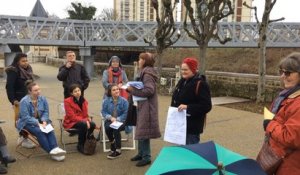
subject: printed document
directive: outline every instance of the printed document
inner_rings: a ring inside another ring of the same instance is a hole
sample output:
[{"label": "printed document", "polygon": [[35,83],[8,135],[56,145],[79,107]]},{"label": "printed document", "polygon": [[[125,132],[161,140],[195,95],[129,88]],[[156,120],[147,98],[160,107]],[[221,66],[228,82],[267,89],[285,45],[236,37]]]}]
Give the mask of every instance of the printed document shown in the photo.
[{"label": "printed document", "polygon": [[110,124],[111,129],[112,128],[115,129],[119,129],[119,127],[124,123],[117,121],[116,121]]},{"label": "printed document", "polygon": [[180,145],[185,145],[186,143],[186,129],[187,125],[186,120],[186,110],[184,110],[181,112],[178,111],[178,108],[173,107],[169,107],[168,112],[165,130],[164,136],[164,140],[168,142]]},{"label": "printed document", "polygon": [[54,129],[51,124],[47,124],[45,128],[41,125],[40,126],[40,130],[45,133],[48,133],[54,130]]}]

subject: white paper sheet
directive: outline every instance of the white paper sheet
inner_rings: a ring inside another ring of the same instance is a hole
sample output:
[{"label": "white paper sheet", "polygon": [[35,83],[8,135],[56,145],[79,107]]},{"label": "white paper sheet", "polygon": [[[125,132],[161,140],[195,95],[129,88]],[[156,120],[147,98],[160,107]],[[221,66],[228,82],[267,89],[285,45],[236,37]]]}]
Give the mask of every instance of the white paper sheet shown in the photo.
[{"label": "white paper sheet", "polygon": [[40,126],[40,130],[45,133],[48,133],[54,130],[54,129],[51,124],[47,124],[45,128],[41,125]]},{"label": "white paper sheet", "polygon": [[181,111],[183,112],[178,112],[178,108],[173,107],[169,107],[166,124],[164,136],[164,141],[166,141],[172,143],[181,145],[185,145],[186,143],[186,110]]},{"label": "white paper sheet", "polygon": [[110,124],[111,129],[112,128],[115,129],[119,129],[119,127],[124,123],[117,121],[116,121]]}]

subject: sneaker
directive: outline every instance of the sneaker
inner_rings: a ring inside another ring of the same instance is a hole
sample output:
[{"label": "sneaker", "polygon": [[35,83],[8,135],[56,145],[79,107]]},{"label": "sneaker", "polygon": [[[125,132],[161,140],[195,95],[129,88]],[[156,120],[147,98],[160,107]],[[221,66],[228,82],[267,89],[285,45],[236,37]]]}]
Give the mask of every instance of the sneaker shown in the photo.
[{"label": "sneaker", "polygon": [[121,156],[121,152],[115,151],[114,152],[108,155],[107,158],[110,159],[115,159]]},{"label": "sneaker", "polygon": [[58,161],[62,161],[66,158],[65,157],[64,155],[60,156],[54,155],[56,156],[51,156],[52,159]]},{"label": "sneaker", "polygon": [[57,147],[55,148],[53,148],[50,152],[51,155],[59,156],[60,155],[61,156],[66,154],[66,151],[61,149],[62,148]]},{"label": "sneaker", "polygon": [[0,166],[0,174],[7,174],[7,170],[1,163]]},{"label": "sneaker", "polygon": [[21,141],[22,142],[21,146],[25,148],[30,149],[34,148],[37,146],[33,143],[31,143],[33,142],[28,139],[22,138],[24,137],[19,137],[18,140],[18,145]]}]

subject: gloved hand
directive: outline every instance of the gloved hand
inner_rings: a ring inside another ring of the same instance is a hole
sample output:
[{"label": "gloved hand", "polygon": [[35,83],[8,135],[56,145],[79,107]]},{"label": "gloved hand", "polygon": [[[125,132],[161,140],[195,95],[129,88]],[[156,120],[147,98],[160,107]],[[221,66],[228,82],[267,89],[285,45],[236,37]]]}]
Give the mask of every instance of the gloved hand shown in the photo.
[{"label": "gloved hand", "polygon": [[267,119],[263,121],[263,126],[265,132],[268,125],[271,120],[269,119]]}]

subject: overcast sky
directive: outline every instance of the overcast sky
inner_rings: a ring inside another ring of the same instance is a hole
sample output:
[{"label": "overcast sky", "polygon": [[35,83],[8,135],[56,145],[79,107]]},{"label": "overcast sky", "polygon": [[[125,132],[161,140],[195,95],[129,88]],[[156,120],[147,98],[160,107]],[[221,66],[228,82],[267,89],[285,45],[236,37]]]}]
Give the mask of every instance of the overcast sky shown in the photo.
[{"label": "overcast sky", "polygon": [[[40,0],[46,10],[50,15],[54,14],[62,18],[66,18],[68,15],[66,11],[67,8],[70,7],[71,2],[81,2],[86,5],[94,5],[97,9],[97,17],[101,12],[103,8],[113,8],[113,0]],[[275,19],[279,18],[284,17],[286,18],[285,22],[300,22],[300,15],[297,13],[300,9],[300,0],[278,0],[271,14],[271,19]],[[8,15],[25,16],[29,15],[36,1],[37,0],[0,0],[0,15]],[[254,0],[252,3],[258,7],[258,11],[259,17],[261,20],[261,15],[263,11],[264,0]]]}]

